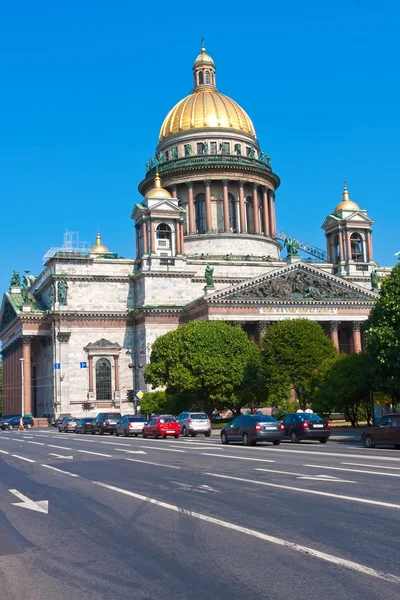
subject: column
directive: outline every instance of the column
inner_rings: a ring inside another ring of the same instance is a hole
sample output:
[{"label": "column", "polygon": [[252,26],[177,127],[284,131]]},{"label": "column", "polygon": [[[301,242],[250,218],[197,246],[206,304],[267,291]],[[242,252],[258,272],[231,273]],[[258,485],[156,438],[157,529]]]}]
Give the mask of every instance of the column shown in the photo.
[{"label": "column", "polygon": [[361,323],[356,321],[354,321],[352,325],[352,340],[353,344],[352,345],[354,354],[355,353],[359,353],[362,351],[361,338],[361,334],[360,329]]},{"label": "column", "polygon": [[270,191],[268,195],[269,199],[269,208],[270,230],[270,236],[273,238],[277,237],[276,236],[276,221],[275,214],[274,197],[274,193]]},{"label": "column", "polygon": [[211,180],[206,180],[204,181],[205,187],[205,194],[206,216],[206,229],[207,233],[211,233],[212,231],[212,224],[211,201]]},{"label": "column", "polygon": [[151,248],[151,252],[149,253],[154,254],[156,251],[156,244],[155,229],[153,221],[151,219],[149,220],[150,226],[150,232]]},{"label": "column", "polygon": [[148,254],[148,249],[147,230],[147,226],[146,221],[142,221],[141,228],[142,226],[142,230],[143,248],[143,255]]},{"label": "column", "polygon": [[172,188],[172,198],[177,198],[177,186],[174,184],[173,183],[171,190]]},{"label": "column", "polygon": [[244,195],[244,183],[243,181],[239,181],[239,203],[240,225],[240,233],[245,233],[247,232],[246,221],[245,206]]},{"label": "column", "polygon": [[193,190],[193,182],[190,181],[186,183],[188,190],[188,234],[196,234],[195,214],[195,210]]},{"label": "column", "polygon": [[344,243],[344,232],[343,230],[339,230],[339,238],[340,256],[340,261],[344,261],[345,260]]},{"label": "column", "polygon": [[340,322],[338,321],[331,321],[329,325],[330,327],[330,337],[332,342],[336,349],[337,350],[339,351],[339,337],[338,333]]},{"label": "column", "polygon": [[175,237],[176,247],[176,254],[182,254],[181,245],[181,224],[178,220],[176,223]]},{"label": "column", "polygon": [[114,357],[114,371],[115,387],[115,391],[119,391],[120,390],[119,383],[119,357],[120,356],[116,355]]},{"label": "column", "polygon": [[260,219],[258,203],[258,184],[254,183],[253,184],[253,201],[254,223],[254,233],[256,234],[260,234]]},{"label": "column", "polygon": [[351,261],[352,257],[351,251],[350,232],[348,231],[345,232],[346,238],[347,257],[348,262],[349,261]]},{"label": "column", "polygon": [[93,392],[94,391],[93,386],[93,357],[91,356],[89,356],[88,360],[89,388],[89,392]]},{"label": "column", "polygon": [[24,413],[28,414],[32,412],[32,400],[31,377],[31,350],[32,336],[23,336],[22,339],[22,356],[24,360],[23,363],[24,385]]},{"label": "column", "polygon": [[139,258],[139,232],[138,227],[135,227],[136,237],[136,258]]},{"label": "column", "polygon": [[270,235],[270,220],[269,216],[268,195],[268,188],[264,186],[263,191],[263,221],[264,235],[269,237]]},{"label": "column", "polygon": [[259,346],[261,346],[264,335],[270,325],[270,321],[258,321],[257,324],[258,340],[257,342]]},{"label": "column", "polygon": [[180,243],[181,253],[183,256],[184,252],[184,225],[183,221],[181,221],[180,226]]},{"label": "column", "polygon": [[367,231],[366,236],[367,241],[368,257],[368,261],[371,262],[374,260],[373,254],[372,243],[371,231]]},{"label": "column", "polygon": [[229,233],[230,229],[230,219],[229,212],[228,189],[228,180],[222,180],[223,202],[223,207],[224,227],[224,231]]}]

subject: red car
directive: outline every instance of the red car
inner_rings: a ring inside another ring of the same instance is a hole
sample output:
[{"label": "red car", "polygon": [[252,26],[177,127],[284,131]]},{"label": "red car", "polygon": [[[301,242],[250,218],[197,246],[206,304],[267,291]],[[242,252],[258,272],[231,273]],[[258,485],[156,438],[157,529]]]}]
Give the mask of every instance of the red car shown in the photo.
[{"label": "red car", "polygon": [[179,438],[180,432],[180,425],[173,416],[169,415],[163,415],[151,418],[150,420],[143,428],[142,434],[144,439],[150,436],[156,439],[160,437],[166,438],[168,436],[174,436],[176,439]]}]

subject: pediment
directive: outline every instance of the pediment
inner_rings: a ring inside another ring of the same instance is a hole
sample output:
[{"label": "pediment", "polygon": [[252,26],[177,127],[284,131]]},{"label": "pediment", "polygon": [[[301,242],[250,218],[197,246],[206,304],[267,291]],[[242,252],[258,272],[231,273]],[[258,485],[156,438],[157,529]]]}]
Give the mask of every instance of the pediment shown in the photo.
[{"label": "pediment", "polygon": [[349,283],[338,277],[328,274],[322,270],[304,263],[284,267],[268,273],[264,276],[241,283],[227,290],[213,293],[207,299],[207,303],[228,303],[232,302],[266,304],[281,302],[302,304],[307,303],[334,303],[353,302],[365,304],[372,304],[377,294],[363,288],[357,284]]},{"label": "pediment", "polygon": [[12,304],[7,297],[5,293],[3,300],[0,312],[0,332],[4,329],[17,317],[17,313]]},{"label": "pediment", "polygon": [[92,343],[87,344],[86,348],[89,349],[102,348],[119,349],[120,345],[117,343],[112,342],[104,338],[101,338],[101,339],[95,342],[90,342]]},{"label": "pediment", "polygon": [[326,230],[332,225],[336,225],[344,221],[349,224],[352,223],[357,223],[369,225],[373,223],[372,219],[366,214],[366,211],[353,211],[355,212],[345,211],[347,212],[333,213],[327,216],[322,225],[322,228]]}]

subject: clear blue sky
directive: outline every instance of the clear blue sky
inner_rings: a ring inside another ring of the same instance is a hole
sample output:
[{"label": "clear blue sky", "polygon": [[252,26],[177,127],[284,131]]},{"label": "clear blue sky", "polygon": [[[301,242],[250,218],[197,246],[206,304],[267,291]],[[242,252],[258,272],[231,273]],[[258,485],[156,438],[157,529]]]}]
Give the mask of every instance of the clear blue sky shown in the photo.
[{"label": "clear blue sky", "polygon": [[342,182],[346,178],[351,197],[375,220],[373,239],[378,263],[392,266],[394,252],[400,250],[399,227],[399,150],[400,146],[399,97],[399,4],[393,0],[292,0],[222,3],[103,1],[23,1],[2,3],[0,10],[0,250],[1,254],[0,291],[7,290],[12,269],[41,271],[43,255],[49,247],[61,245],[64,228],[80,231],[81,239],[93,242],[98,225],[106,245],[123,256],[135,255],[131,209],[138,200],[137,184],[143,178],[145,162],[153,155],[162,121],[172,106],[192,89],[192,64],[204,35],[207,49],[216,62],[219,89],[239,102],[252,117],[262,149],[271,156],[273,169],[283,180],[277,195],[277,226],[314,244],[325,247],[320,224],[341,198]]}]

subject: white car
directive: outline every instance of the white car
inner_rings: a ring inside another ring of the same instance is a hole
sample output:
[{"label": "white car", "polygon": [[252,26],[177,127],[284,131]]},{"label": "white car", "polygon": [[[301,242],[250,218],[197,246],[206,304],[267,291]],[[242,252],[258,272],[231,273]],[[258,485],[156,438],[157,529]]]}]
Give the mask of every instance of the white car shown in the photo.
[{"label": "white car", "polygon": [[198,434],[203,434],[207,437],[211,437],[211,423],[208,417],[205,413],[199,412],[183,412],[177,417],[177,421],[180,425],[182,435],[186,437],[190,435],[194,437]]},{"label": "white car", "polygon": [[137,436],[142,433],[143,428],[146,423],[146,419],[144,417],[140,416],[125,415],[117,424],[115,430],[115,436],[123,435],[127,437],[131,435]]}]

